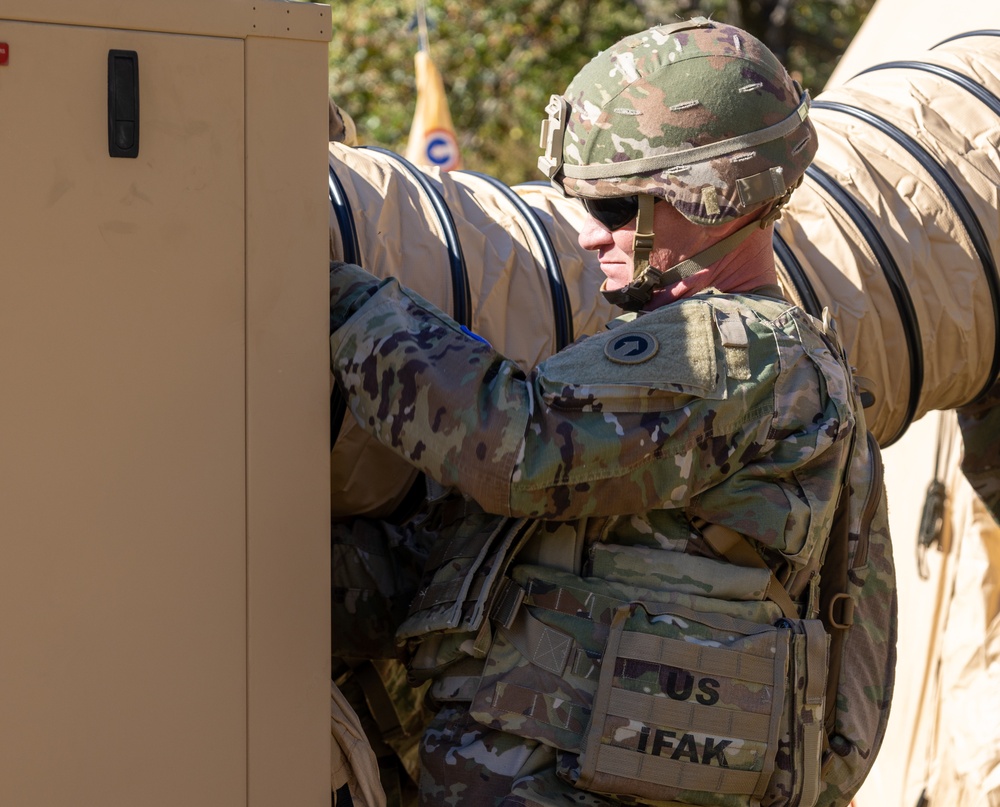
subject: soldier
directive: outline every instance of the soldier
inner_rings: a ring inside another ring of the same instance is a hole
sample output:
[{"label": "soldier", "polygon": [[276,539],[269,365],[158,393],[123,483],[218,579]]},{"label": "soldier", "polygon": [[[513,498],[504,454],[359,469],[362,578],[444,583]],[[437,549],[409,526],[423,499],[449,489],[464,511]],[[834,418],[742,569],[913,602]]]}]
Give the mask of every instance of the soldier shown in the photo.
[{"label": "soldier", "polygon": [[812,624],[818,608],[815,580],[863,416],[849,368],[832,330],[784,299],[778,284],[771,244],[773,223],[817,150],[808,97],[761,42],[737,28],[698,18],[632,35],[593,59],[548,107],[540,166],[549,179],[584,203],[590,215],[579,242],[599,254],[606,296],[627,311],[601,334],[581,339],[527,373],[393,279],[379,280],[352,264],[331,266],[332,368],[359,423],[442,486],[462,493],[449,518],[428,521],[444,529],[425,581],[398,636],[408,644],[413,675],[430,677],[438,712],[422,740],[421,803],[425,805],[615,805],[623,803],[813,804],[818,793],[827,637]]}]

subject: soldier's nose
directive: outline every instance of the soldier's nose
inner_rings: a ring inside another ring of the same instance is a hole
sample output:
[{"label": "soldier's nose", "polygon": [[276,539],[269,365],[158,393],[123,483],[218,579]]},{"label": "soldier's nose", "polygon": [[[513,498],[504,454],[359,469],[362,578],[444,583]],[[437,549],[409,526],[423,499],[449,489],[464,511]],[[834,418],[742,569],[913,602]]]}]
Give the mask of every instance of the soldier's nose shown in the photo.
[{"label": "soldier's nose", "polygon": [[588,250],[597,250],[604,246],[613,243],[613,237],[611,232],[603,225],[590,215],[588,215],[582,228],[578,236],[578,241],[581,247]]}]

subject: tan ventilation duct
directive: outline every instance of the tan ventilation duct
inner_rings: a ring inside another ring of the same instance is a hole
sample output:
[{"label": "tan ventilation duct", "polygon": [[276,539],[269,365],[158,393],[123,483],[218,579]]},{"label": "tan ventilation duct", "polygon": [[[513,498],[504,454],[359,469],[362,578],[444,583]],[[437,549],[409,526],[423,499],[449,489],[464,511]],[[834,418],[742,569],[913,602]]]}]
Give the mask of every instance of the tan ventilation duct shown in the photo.
[{"label": "tan ventilation duct", "polygon": [[[819,97],[812,108],[820,142],[816,160],[776,228],[775,251],[785,292],[814,314],[829,306],[853,363],[876,399],[868,411],[869,426],[884,447],[899,438],[913,421],[931,410],[956,408],[972,402],[995,385],[1000,367],[1000,286],[995,257],[1000,239],[998,192],[1000,177],[1000,31],[959,35],[913,59],[880,64]],[[571,339],[598,330],[614,313],[597,291],[603,277],[593,255],[580,249],[575,235],[584,218],[581,206],[543,185],[530,184],[510,189],[483,175],[422,173],[388,152],[331,145],[331,256],[359,262],[378,276],[394,275],[528,368]],[[347,416],[332,454],[334,515],[388,516],[400,505],[416,477],[406,464],[376,445]]]},{"label": "tan ventilation duct", "polygon": [[788,285],[808,308],[828,304],[838,321],[846,347],[860,374],[873,382],[876,402],[869,412],[870,426],[883,446],[895,442],[912,422],[930,410],[962,407],[990,388],[997,379],[1000,298],[996,260],[999,231],[997,188],[1000,181],[1000,32],[955,38],[913,59],[879,64],[819,97],[812,110],[821,141],[816,160],[777,229],[776,250]]},{"label": "tan ventilation duct", "polygon": [[[331,257],[359,263],[379,277],[393,275],[528,369],[580,335],[597,331],[615,312],[599,293],[602,276],[595,256],[579,248],[575,235],[585,216],[581,205],[568,202],[550,186],[530,184],[511,189],[494,178],[468,171],[440,172],[434,168],[418,169],[398,154],[375,148],[352,148],[330,143]],[[348,416],[343,418],[342,400],[333,395],[332,425],[339,433],[332,454],[332,508],[334,516],[363,515],[386,518],[400,507],[418,475],[411,467],[375,441]]]}]

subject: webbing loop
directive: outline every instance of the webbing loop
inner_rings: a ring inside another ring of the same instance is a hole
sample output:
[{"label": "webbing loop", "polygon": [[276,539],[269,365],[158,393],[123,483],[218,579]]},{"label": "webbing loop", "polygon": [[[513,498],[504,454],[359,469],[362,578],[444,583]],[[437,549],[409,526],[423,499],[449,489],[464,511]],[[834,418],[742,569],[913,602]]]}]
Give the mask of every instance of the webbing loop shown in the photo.
[{"label": "webbing loop", "polygon": [[770,573],[770,580],[765,596],[779,606],[787,619],[796,620],[800,618],[798,607],[763,559],[753,548],[746,537],[728,527],[722,525],[705,523],[699,527],[701,534],[714,551],[736,565],[755,568],[767,568]]}]

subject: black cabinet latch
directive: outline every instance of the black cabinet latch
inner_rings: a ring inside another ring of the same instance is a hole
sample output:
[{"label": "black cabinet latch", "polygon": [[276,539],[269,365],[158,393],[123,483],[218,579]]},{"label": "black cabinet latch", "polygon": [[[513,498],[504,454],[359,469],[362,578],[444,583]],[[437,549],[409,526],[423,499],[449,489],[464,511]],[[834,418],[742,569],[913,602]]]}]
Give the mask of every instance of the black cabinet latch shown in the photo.
[{"label": "black cabinet latch", "polygon": [[138,58],[137,51],[110,50],[108,56],[108,135],[109,153],[110,157],[129,158],[137,158],[139,147],[139,91]]}]

